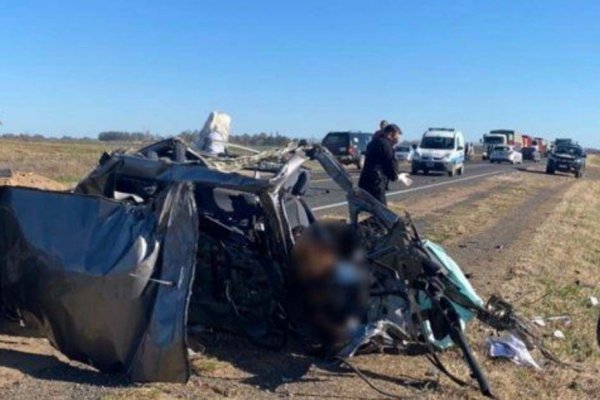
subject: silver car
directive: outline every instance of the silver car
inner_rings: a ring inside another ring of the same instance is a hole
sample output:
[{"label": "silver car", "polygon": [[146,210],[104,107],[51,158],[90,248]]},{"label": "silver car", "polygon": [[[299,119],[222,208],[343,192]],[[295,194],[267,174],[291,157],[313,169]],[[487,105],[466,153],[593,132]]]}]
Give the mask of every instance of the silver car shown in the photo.
[{"label": "silver car", "polygon": [[523,164],[523,156],[521,152],[516,150],[514,146],[504,145],[498,145],[494,147],[490,156],[490,163],[498,163],[507,162],[513,164]]},{"label": "silver car", "polygon": [[396,160],[401,161],[411,162],[413,158],[414,152],[413,148],[409,145],[399,145],[395,147],[395,156]]}]

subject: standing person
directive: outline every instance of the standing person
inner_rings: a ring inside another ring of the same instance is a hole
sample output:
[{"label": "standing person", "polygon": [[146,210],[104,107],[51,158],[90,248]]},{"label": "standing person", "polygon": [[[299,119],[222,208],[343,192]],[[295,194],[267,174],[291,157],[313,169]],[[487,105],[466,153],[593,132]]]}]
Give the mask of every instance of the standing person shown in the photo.
[{"label": "standing person", "polygon": [[231,117],[226,113],[217,111],[213,111],[209,116],[194,143],[197,149],[203,152],[213,155],[226,154],[226,144],[229,138],[231,121]]},{"label": "standing person", "polygon": [[394,151],[394,145],[398,143],[402,134],[400,128],[394,124],[389,124],[383,130],[381,136],[374,136],[367,147],[365,161],[359,180],[359,186],[385,205],[387,204],[385,192],[389,181],[397,181],[399,170]]},{"label": "standing person", "polygon": [[374,137],[379,137],[383,136],[383,133],[385,128],[388,124],[389,123],[385,120],[381,120],[379,126],[379,130],[374,133]]}]

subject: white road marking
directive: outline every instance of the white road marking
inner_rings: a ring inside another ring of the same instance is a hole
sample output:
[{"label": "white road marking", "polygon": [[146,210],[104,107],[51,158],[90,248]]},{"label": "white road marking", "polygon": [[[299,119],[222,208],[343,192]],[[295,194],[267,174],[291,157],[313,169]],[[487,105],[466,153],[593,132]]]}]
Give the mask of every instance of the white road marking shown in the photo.
[{"label": "white road marking", "polygon": [[[333,181],[331,178],[324,178],[320,179],[311,179],[311,183],[319,183]],[[349,173],[353,179],[356,178],[358,178],[360,175],[360,171],[354,172],[350,172],[349,170]],[[479,165],[486,166],[487,164],[478,163],[474,163],[470,165],[472,165],[476,166]]]},{"label": "white road marking", "polygon": [[[453,179],[443,182],[413,188],[405,189],[387,193],[388,198],[392,196],[420,191],[467,181],[484,177],[505,173],[506,173],[512,170],[500,170],[496,171],[462,178]],[[312,212],[316,212],[338,207],[348,205],[347,201],[345,201],[312,208]]]}]

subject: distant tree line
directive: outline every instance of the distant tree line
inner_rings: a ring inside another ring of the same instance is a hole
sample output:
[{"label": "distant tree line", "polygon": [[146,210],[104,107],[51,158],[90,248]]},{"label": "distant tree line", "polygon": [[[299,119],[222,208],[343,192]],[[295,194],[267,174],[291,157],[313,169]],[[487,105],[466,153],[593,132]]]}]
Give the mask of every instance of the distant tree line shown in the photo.
[{"label": "distant tree line", "polygon": [[147,132],[137,132],[115,131],[106,131],[98,134],[98,140],[103,141],[151,141],[160,140],[161,136]]},{"label": "distant tree line", "polygon": [[[241,135],[231,135],[229,139],[230,142],[246,146],[259,146],[278,147],[286,145],[292,141],[292,139],[278,133],[270,133],[260,132],[262,133],[250,134],[245,133]],[[189,130],[181,133],[179,137],[191,144],[195,140],[200,131],[196,130]]]},{"label": "distant tree line", "polygon": [[[231,135],[230,142],[238,144],[248,146],[278,147],[287,145],[292,139],[284,135],[277,133],[262,133],[251,134]],[[162,136],[148,132],[107,131],[98,134],[97,140],[104,141],[136,142],[143,141],[155,141],[163,139]],[[46,136],[39,134],[21,133],[17,134],[13,133],[0,134],[0,138],[17,140],[30,141],[50,140],[57,141],[63,140],[68,141],[72,140],[85,141],[96,140],[88,137],[76,138],[65,135],[61,137],[53,136]],[[179,137],[192,144],[199,132],[196,130],[190,130],[182,132]]]},{"label": "distant tree line", "polygon": [[88,137],[75,138],[67,135],[64,135],[60,137],[54,136],[48,137],[40,134],[18,133],[20,134],[10,133],[5,133],[0,135],[0,138],[6,139],[28,141],[39,141],[43,140],[48,141],[92,141],[96,139]]}]

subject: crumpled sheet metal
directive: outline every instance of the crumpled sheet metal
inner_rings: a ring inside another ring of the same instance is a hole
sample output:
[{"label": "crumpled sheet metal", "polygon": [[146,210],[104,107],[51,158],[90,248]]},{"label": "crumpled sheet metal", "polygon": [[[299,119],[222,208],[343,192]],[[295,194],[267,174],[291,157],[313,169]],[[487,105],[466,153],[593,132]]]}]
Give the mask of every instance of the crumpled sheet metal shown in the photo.
[{"label": "crumpled sheet metal", "polygon": [[239,190],[250,193],[262,193],[267,191],[273,186],[267,181],[254,179],[237,173],[227,173],[212,169],[193,163],[176,163],[152,160],[126,155],[115,155],[97,168],[76,186],[75,193],[100,195],[111,198],[114,187],[114,182],[117,177],[134,177],[140,179],[146,178],[150,181],[161,182],[166,188],[174,183],[189,182],[229,189]]},{"label": "crumpled sheet metal", "polygon": [[11,314],[20,316],[29,325],[38,328],[56,348],[72,359],[87,363],[103,371],[126,373],[134,381],[161,381],[184,382],[190,377],[185,338],[186,312],[194,270],[198,233],[196,212],[191,185],[175,185],[152,204],[140,206],[119,203],[97,197],[20,188],[0,188],[0,291],[3,308]]}]

